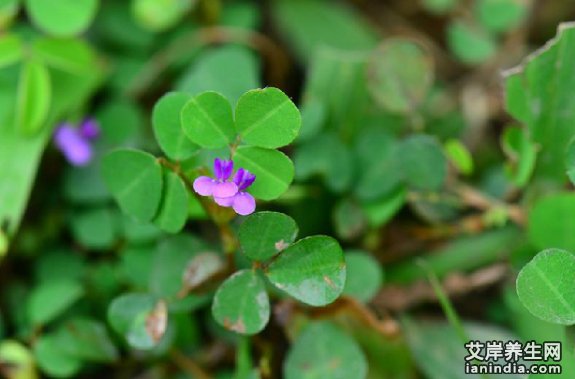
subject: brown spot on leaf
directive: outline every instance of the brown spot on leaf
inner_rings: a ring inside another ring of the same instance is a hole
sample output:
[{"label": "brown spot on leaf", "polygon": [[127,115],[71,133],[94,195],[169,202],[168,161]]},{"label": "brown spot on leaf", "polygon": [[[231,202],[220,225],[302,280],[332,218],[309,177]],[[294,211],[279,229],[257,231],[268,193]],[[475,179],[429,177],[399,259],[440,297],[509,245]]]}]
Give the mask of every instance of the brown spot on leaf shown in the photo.
[{"label": "brown spot on leaf", "polygon": [[168,314],[166,302],[163,300],[159,300],[155,306],[149,314],[146,319],[145,326],[146,331],[151,338],[156,344],[162,338],[166,331],[167,327]]},{"label": "brown spot on leaf", "polygon": [[229,318],[225,318],[224,321],[224,327],[230,330],[234,331],[238,333],[245,333],[246,330],[245,325],[242,319],[241,318],[234,322],[232,322]]},{"label": "brown spot on leaf", "polygon": [[279,252],[283,251],[285,249],[289,246],[288,242],[287,244],[283,239],[275,243],[275,249]]},{"label": "brown spot on leaf", "polygon": [[326,275],[325,274],[323,278],[324,280],[330,287],[335,289],[336,287],[332,280]]}]

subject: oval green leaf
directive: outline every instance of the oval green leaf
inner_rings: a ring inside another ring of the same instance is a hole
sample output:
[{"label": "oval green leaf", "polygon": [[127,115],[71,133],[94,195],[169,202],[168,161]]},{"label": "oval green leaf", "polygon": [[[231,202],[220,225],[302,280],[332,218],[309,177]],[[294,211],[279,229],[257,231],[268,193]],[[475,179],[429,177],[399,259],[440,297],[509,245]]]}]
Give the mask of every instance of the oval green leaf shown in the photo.
[{"label": "oval green leaf", "polygon": [[449,26],[447,30],[447,37],[448,45],[452,53],[461,61],[468,64],[478,64],[487,60],[493,56],[497,49],[496,41],[487,33],[480,28],[462,21],[454,21]]},{"label": "oval green leaf", "polygon": [[264,200],[272,200],[277,198],[287,190],[293,179],[294,175],[294,167],[292,162],[286,155],[279,151],[248,146],[242,146],[237,149],[233,158],[237,166],[245,168],[256,175],[256,180],[248,190],[254,197]]},{"label": "oval green leaf", "polygon": [[380,263],[370,255],[362,251],[351,251],[346,253],[345,257],[346,263],[346,281],[343,293],[351,296],[363,302],[367,302],[373,298],[379,289],[383,281],[383,274]]},{"label": "oval green leaf", "polygon": [[132,0],[132,10],[137,21],[144,27],[153,31],[163,31],[175,25],[181,18],[185,16],[195,2],[195,0],[166,0],[162,1],[154,0]]},{"label": "oval green leaf", "polygon": [[368,369],[367,360],[356,341],[329,322],[312,323],[299,335],[289,352],[284,365],[284,375],[286,379],[314,379],[318,378],[341,379],[366,379]]},{"label": "oval green leaf", "polygon": [[373,97],[385,108],[390,111],[405,113],[416,110],[424,99],[433,82],[434,76],[434,63],[429,53],[424,50],[418,43],[409,40],[395,39],[384,43],[372,53],[368,67],[368,87]]},{"label": "oval green leaf", "polygon": [[3,68],[17,62],[21,59],[22,55],[22,43],[21,39],[18,35],[12,34],[5,34],[0,37],[0,68]]},{"label": "oval green leaf", "polygon": [[41,62],[35,61],[28,61],[23,64],[21,70],[19,79],[16,109],[17,124],[20,130],[24,135],[31,136],[37,134],[44,125],[49,111],[52,95],[50,75],[47,69]]},{"label": "oval green leaf", "polygon": [[545,321],[563,325],[570,325],[575,324],[575,285],[573,281],[575,274],[575,255],[567,251],[558,249],[548,249],[539,253],[522,269],[517,278],[517,291],[519,298],[524,305],[532,314]]},{"label": "oval green leaf", "polygon": [[153,108],[152,121],[155,137],[164,153],[171,159],[176,160],[185,160],[198,151],[200,147],[189,140],[184,133],[182,127],[180,114],[185,104],[190,100],[191,96],[185,93],[179,92],[171,92],[160,98]]},{"label": "oval green leaf", "polygon": [[545,249],[551,247],[575,251],[575,224],[575,194],[566,193],[548,196],[537,201],[529,213],[528,224],[528,237],[531,243],[538,249]]},{"label": "oval green leaf", "polygon": [[163,183],[161,166],[153,155],[137,150],[124,149],[114,151],[106,155],[102,161],[102,173],[105,183],[123,211],[141,221],[150,221],[156,214],[161,200]]},{"label": "oval green leaf", "polygon": [[96,52],[87,42],[79,39],[70,39],[52,38],[39,38],[33,42],[32,49],[34,56],[43,61],[46,65],[72,74],[91,75],[94,69],[94,65],[98,64]]},{"label": "oval green leaf", "polygon": [[245,221],[240,226],[238,236],[243,253],[252,260],[261,261],[268,259],[277,254],[289,246],[296,238],[298,231],[297,225],[292,218],[282,213],[274,212],[259,212],[247,217]]},{"label": "oval green leaf", "polygon": [[138,349],[150,349],[156,346],[160,341],[164,334],[167,327],[167,309],[163,301],[157,301],[153,296],[146,294],[131,293],[122,295],[114,299],[109,307],[107,316],[110,324],[115,331],[124,337],[131,347]]},{"label": "oval green leaf", "polygon": [[346,267],[342,250],[338,242],[333,238],[326,236],[312,236],[298,241],[286,249],[269,266],[266,272],[268,279],[278,288],[284,291],[301,302],[314,306],[324,306],[336,300],[343,290],[346,277]]},{"label": "oval green leaf", "polygon": [[256,146],[268,148],[278,148],[289,144],[297,137],[301,124],[301,116],[299,110],[291,100],[281,90],[271,87],[269,88],[251,90],[244,94],[238,101],[235,112],[236,127],[239,134],[246,143]]},{"label": "oval green leaf", "polygon": [[35,325],[40,325],[51,321],[60,315],[82,296],[83,290],[80,284],[76,281],[65,279],[61,279],[41,283],[31,292],[27,305],[27,314],[30,321]]},{"label": "oval green leaf", "polygon": [[403,173],[404,179],[408,185],[415,189],[432,191],[441,189],[447,174],[447,161],[444,155],[440,144],[433,137],[425,135],[413,135],[402,141],[399,147],[401,154],[400,160]]},{"label": "oval green leaf", "polygon": [[170,233],[177,233],[184,227],[188,214],[188,193],[185,184],[179,176],[166,168],[164,171],[164,185],[163,198],[157,215],[153,222],[160,228]]},{"label": "oval green leaf", "polygon": [[237,272],[228,278],[218,289],[214,297],[212,305],[212,313],[218,323],[228,329],[241,334],[251,335],[260,332],[265,327],[269,320],[270,314],[270,305],[268,296],[263,282],[255,271],[251,270],[243,270]]},{"label": "oval green leaf", "polygon": [[71,220],[71,229],[75,240],[84,246],[93,249],[105,249],[110,247],[116,240],[119,231],[118,218],[115,216],[119,213],[116,209],[116,214],[106,207],[87,210],[73,214]]},{"label": "oval green leaf", "polygon": [[184,133],[193,142],[203,147],[214,149],[223,147],[233,141],[235,134],[233,115],[231,106],[228,100],[222,95],[216,92],[208,91],[194,97],[185,104],[181,112],[181,121]]},{"label": "oval green leaf", "polygon": [[60,37],[77,35],[82,32],[89,26],[96,14],[99,4],[99,0],[60,0],[56,1],[50,0],[26,0],[26,7],[28,14],[35,25],[47,33]]}]

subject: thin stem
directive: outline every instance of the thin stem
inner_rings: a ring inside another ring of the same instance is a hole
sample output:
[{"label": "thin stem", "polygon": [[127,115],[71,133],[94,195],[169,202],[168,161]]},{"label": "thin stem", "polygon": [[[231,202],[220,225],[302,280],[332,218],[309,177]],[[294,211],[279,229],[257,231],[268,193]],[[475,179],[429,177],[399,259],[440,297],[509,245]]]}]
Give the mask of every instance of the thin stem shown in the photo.
[{"label": "thin stem", "polygon": [[193,360],[189,357],[184,354],[179,350],[175,349],[171,349],[169,354],[173,362],[183,371],[189,374],[193,377],[199,379],[213,379],[211,375],[204,370]]},{"label": "thin stem", "polygon": [[[419,266],[423,268],[427,273],[429,281],[448,320],[463,344],[469,343],[470,339],[458,315],[449,298],[446,294],[437,276],[429,266],[426,261],[422,259],[418,261]],[[487,375],[481,373],[481,378],[488,379]]]}]

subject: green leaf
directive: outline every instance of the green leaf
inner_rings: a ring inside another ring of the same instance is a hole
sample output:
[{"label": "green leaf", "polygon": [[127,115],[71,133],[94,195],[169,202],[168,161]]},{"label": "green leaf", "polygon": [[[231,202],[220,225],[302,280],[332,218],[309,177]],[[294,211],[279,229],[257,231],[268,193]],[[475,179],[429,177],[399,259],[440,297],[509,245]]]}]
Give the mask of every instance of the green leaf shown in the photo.
[{"label": "green leaf", "polygon": [[335,206],[333,210],[333,220],[337,236],[344,240],[351,240],[360,236],[365,232],[367,225],[367,219],[365,214],[359,203],[351,198],[342,198]]},{"label": "green leaf", "polygon": [[[406,339],[412,353],[412,357],[419,368],[428,379],[466,379],[472,377],[481,377],[477,375],[466,374],[461,362],[465,362],[465,358],[468,353],[464,346],[467,341],[463,342],[452,326],[444,322],[423,322],[418,320],[414,321],[407,319],[402,324],[405,330]],[[474,323],[465,323],[464,328],[472,341],[512,341],[519,340],[516,336],[504,329],[490,325]],[[507,379],[523,379],[523,375],[504,374],[500,376]],[[502,359],[493,364],[504,364],[507,362]]]},{"label": "green leaf", "polygon": [[144,27],[153,31],[162,31],[174,26],[185,16],[195,2],[195,0],[132,0],[132,10],[137,21]]},{"label": "green leaf", "polygon": [[56,2],[49,0],[26,0],[26,8],[28,14],[35,25],[47,33],[60,37],[77,35],[86,30],[94,18],[96,14],[99,4],[98,0],[60,0]]},{"label": "green leaf", "polygon": [[296,339],[289,352],[285,362],[283,371],[286,379],[312,379],[319,378],[342,379],[366,379],[368,370],[367,359],[355,340],[343,332],[331,323],[327,322],[318,322],[309,324]]},{"label": "green leaf", "polygon": [[26,136],[33,136],[37,134],[45,124],[50,109],[52,93],[50,75],[47,69],[42,63],[35,61],[27,61],[22,66],[19,79],[16,110],[17,125],[20,131]]},{"label": "green leaf", "polygon": [[141,111],[134,102],[121,99],[111,99],[102,108],[98,110],[96,116],[101,128],[101,134],[95,145],[104,151],[111,148],[117,148],[120,146],[130,147],[136,145],[139,139],[141,126],[144,122],[144,118]]},{"label": "green leaf", "polygon": [[293,179],[294,175],[294,167],[292,162],[286,155],[279,151],[247,146],[240,146],[236,151],[233,159],[237,166],[245,168],[256,175],[256,180],[248,190],[254,197],[264,200],[272,200],[277,198],[287,190]]},{"label": "green leaf", "polygon": [[488,34],[476,26],[465,22],[456,20],[450,24],[447,30],[447,37],[448,45],[452,53],[461,61],[468,64],[477,64],[482,63],[490,58],[495,54],[497,47],[495,40]]},{"label": "green leaf", "polygon": [[44,250],[40,256],[39,255],[34,266],[36,279],[40,282],[52,281],[55,278],[75,280],[80,280],[84,277],[86,270],[86,262],[82,257],[71,250],[59,248],[61,249],[54,249]]},{"label": "green leaf", "polygon": [[96,208],[83,211],[72,216],[71,221],[71,226],[72,232],[76,241],[88,248],[95,249],[105,249],[110,248],[118,236],[118,230],[117,219],[110,209],[105,208]]},{"label": "green leaf", "polygon": [[575,45],[575,24],[566,23],[560,25],[557,36],[541,49],[532,55],[519,66],[506,72],[506,106],[510,114],[525,124],[533,143],[540,145],[540,149],[535,172],[535,177],[553,180],[559,183],[563,183],[565,179],[564,164],[564,152],[575,133],[572,126],[575,121],[575,99],[572,95],[572,89],[575,85],[575,77],[572,73],[571,67],[575,66],[575,56],[567,53],[572,50]]},{"label": "green leaf", "polygon": [[398,211],[402,208],[406,201],[407,192],[404,188],[400,188],[386,196],[373,201],[366,202],[362,202],[361,206],[362,206],[364,213],[369,223],[373,227],[378,227],[383,225],[393,218]]},{"label": "green leaf", "polygon": [[65,279],[60,279],[41,283],[33,291],[30,295],[27,305],[27,312],[29,319],[33,324],[38,325],[48,323],[60,315],[65,311],[82,296],[83,290],[80,284],[76,281]]},{"label": "green leaf", "polygon": [[86,166],[78,167],[70,167],[65,171],[63,187],[63,193],[67,200],[73,203],[90,203],[88,204],[100,203],[111,198],[111,195],[103,181],[101,171],[99,159],[96,159]]},{"label": "green leaf", "polygon": [[434,63],[432,57],[418,44],[410,40],[394,39],[385,42],[372,53],[368,66],[368,87],[373,97],[386,109],[394,112],[407,113],[417,110],[429,91],[434,79]]},{"label": "green leaf", "polygon": [[140,349],[145,350],[154,348],[160,341],[164,334],[167,327],[168,317],[166,307],[164,301],[158,301],[152,296],[148,294],[132,293],[121,295],[113,300],[108,309],[108,320],[113,329],[119,334],[123,336],[130,346],[136,349]]},{"label": "green leaf", "polygon": [[470,152],[467,148],[463,143],[456,139],[451,139],[446,141],[444,145],[444,150],[446,155],[449,160],[457,169],[460,173],[464,175],[468,175],[472,174],[473,170],[473,159]]},{"label": "green leaf", "polygon": [[572,279],[575,274],[575,256],[568,251],[557,249],[548,249],[537,254],[519,273],[516,284],[519,298],[523,304],[532,314],[545,321],[565,325],[575,325],[575,286]]},{"label": "green leaf", "polygon": [[348,52],[369,51],[376,45],[379,38],[377,34],[367,21],[362,18],[360,14],[344,3],[337,3],[318,0],[280,0],[272,3],[272,15],[277,25],[278,30],[291,45],[300,61],[307,62],[317,50],[325,46]]},{"label": "green leaf", "polygon": [[335,239],[325,236],[313,236],[298,241],[287,248],[269,266],[266,272],[268,279],[278,288],[284,291],[298,300],[313,306],[324,306],[334,301],[343,291],[346,275],[346,268],[343,253],[339,244]]},{"label": "green leaf", "polygon": [[196,255],[187,262],[187,266],[183,276],[183,285],[188,291],[202,285],[226,268],[223,259],[219,254],[212,252],[204,252]]},{"label": "green leaf", "polygon": [[243,253],[252,260],[259,261],[267,260],[280,252],[289,246],[295,239],[298,232],[298,228],[294,220],[290,217],[284,214],[276,212],[258,212],[247,217],[240,226],[238,233],[239,240]]},{"label": "green leaf", "polygon": [[296,178],[299,180],[305,180],[310,178],[315,175],[320,175],[328,187],[335,192],[340,193],[348,189],[352,183],[354,171],[353,162],[353,157],[349,147],[342,142],[340,138],[333,133],[324,133],[300,145],[295,152],[294,160],[296,168]]},{"label": "green leaf", "polygon": [[10,34],[5,34],[0,37],[0,68],[5,68],[3,67],[9,66],[19,61],[22,57],[22,41],[18,35]]},{"label": "green leaf", "polygon": [[[303,98],[306,102],[321,102],[325,108],[326,129],[332,129],[345,139],[349,138],[356,132],[364,128],[367,117],[372,116],[376,109],[373,99],[367,88],[366,73],[369,54],[360,54],[332,49],[322,48],[313,54],[313,60],[310,65]],[[378,118],[378,124],[382,124],[383,120]]]},{"label": "green leaf", "polygon": [[413,188],[423,190],[438,190],[442,187],[447,175],[447,162],[440,145],[433,137],[425,135],[413,135],[402,141],[398,151],[401,151],[401,167],[406,183]]},{"label": "green leaf", "polygon": [[102,363],[110,363],[115,361],[119,358],[119,353],[111,339],[105,326],[97,321],[86,319],[74,319],[67,322],[57,331],[58,347],[65,354],[72,358],[72,360],[77,359],[84,361]]},{"label": "green leaf", "polygon": [[82,369],[82,363],[81,361],[66,353],[61,345],[59,336],[55,334],[43,334],[34,345],[34,355],[38,365],[44,373],[56,378],[67,378],[75,376]]},{"label": "green leaf", "polygon": [[572,251],[575,251],[575,224],[575,194],[569,193],[562,193],[545,197],[537,201],[529,213],[528,226],[528,237],[530,242],[538,249],[544,249],[551,246]]},{"label": "green leaf", "polygon": [[516,127],[506,128],[502,136],[501,142],[503,150],[510,160],[506,167],[515,185],[522,187],[528,183],[533,173],[536,163],[537,147],[530,139],[527,132],[524,129]]},{"label": "green leaf", "polygon": [[396,191],[403,181],[403,174],[399,160],[399,157],[405,157],[404,152],[400,155],[397,153],[399,144],[395,137],[385,130],[372,128],[363,131],[357,138],[354,148],[358,163],[361,168],[358,173],[359,177],[356,182],[355,193],[361,200],[368,201],[374,201],[384,196],[388,196]]},{"label": "green leaf", "polygon": [[567,175],[571,183],[575,183],[575,139],[568,144],[565,156],[565,166]]},{"label": "green leaf", "polygon": [[244,94],[238,101],[235,111],[235,120],[237,130],[245,143],[266,148],[278,148],[289,144],[297,137],[301,124],[301,116],[298,109],[295,105],[281,90],[271,87],[252,90]]},{"label": "green leaf", "polygon": [[327,115],[327,111],[325,105],[319,100],[305,102],[301,110],[302,126],[297,140],[298,142],[312,140],[321,131],[325,124]]},{"label": "green leaf", "polygon": [[186,289],[190,280],[193,275],[189,272],[195,264],[194,259],[201,253],[206,253],[211,251],[210,247],[206,246],[204,242],[188,234],[181,233],[166,239],[159,244],[155,252],[152,262],[152,269],[149,278],[149,288],[150,292],[159,297],[161,297],[170,301],[170,309],[176,311],[188,311],[193,308],[205,303],[205,297],[190,295],[184,299],[180,300],[179,296],[182,290]]},{"label": "green leaf", "polygon": [[153,108],[152,123],[156,139],[163,151],[170,159],[177,160],[185,160],[199,150],[199,146],[193,143],[187,138],[182,129],[181,112],[185,104],[190,100],[191,96],[187,94],[179,92],[169,92],[157,101]]},{"label": "green leaf", "polygon": [[79,39],[45,38],[39,38],[33,42],[32,51],[35,57],[44,62],[47,66],[74,74],[82,75],[88,73],[93,69],[92,65],[96,62],[98,62],[96,53],[92,47],[84,41]]},{"label": "green leaf", "polygon": [[150,221],[156,214],[161,200],[163,183],[161,167],[155,157],[142,151],[124,149],[111,152],[104,157],[102,163],[102,174],[105,182],[123,212],[133,216],[137,219],[143,221]]},{"label": "green leaf", "polygon": [[366,252],[353,250],[345,253],[346,269],[346,281],[343,293],[353,297],[363,302],[368,302],[374,297],[381,286],[383,281],[383,273],[379,262]]},{"label": "green leaf", "polygon": [[[177,84],[176,89],[195,95],[205,91],[215,91],[222,94],[233,104],[247,91],[261,86],[260,82],[260,65],[259,58],[248,48],[234,44],[229,44],[221,46],[210,48],[200,53],[194,60],[194,64],[186,71]],[[224,12],[235,4],[229,4],[222,10]]]},{"label": "green leaf", "polygon": [[203,147],[213,149],[222,147],[232,142],[235,137],[234,123],[231,105],[223,95],[210,91],[198,95],[188,101],[182,109],[181,114],[181,121],[184,133],[193,142]]},{"label": "green leaf", "polygon": [[123,276],[136,288],[141,289],[147,289],[149,280],[153,267],[154,248],[147,247],[129,247],[122,249],[120,257],[121,257],[121,262],[120,264],[123,272]]},{"label": "green leaf", "polygon": [[528,3],[522,0],[478,0],[475,4],[475,8],[474,10],[478,20],[483,26],[483,27],[492,32],[505,32],[517,27],[528,15],[529,8]]},{"label": "green leaf", "polygon": [[181,178],[176,173],[164,168],[164,185],[163,196],[158,213],[153,222],[163,230],[172,233],[177,233],[183,228],[186,222],[188,214],[188,193],[185,185]]},{"label": "green leaf", "polygon": [[251,335],[260,332],[265,327],[269,320],[270,314],[270,305],[267,293],[263,282],[255,271],[251,270],[241,270],[229,277],[218,289],[214,297],[212,305],[212,313],[217,322],[226,328],[241,334]]}]

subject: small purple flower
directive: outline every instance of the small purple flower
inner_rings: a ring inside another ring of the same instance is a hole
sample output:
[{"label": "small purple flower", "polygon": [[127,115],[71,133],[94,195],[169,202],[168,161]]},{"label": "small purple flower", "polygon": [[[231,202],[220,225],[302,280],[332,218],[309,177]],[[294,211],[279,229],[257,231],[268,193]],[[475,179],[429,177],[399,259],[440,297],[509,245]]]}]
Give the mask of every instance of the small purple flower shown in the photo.
[{"label": "small purple flower", "polygon": [[240,168],[235,175],[233,181],[237,186],[238,190],[236,194],[230,197],[218,197],[214,196],[214,201],[221,206],[233,208],[235,212],[241,215],[247,215],[254,212],[256,205],[254,197],[245,191],[255,180],[256,176],[247,170]]},{"label": "small purple flower", "polygon": [[100,133],[100,128],[94,119],[85,119],[78,128],[69,123],[61,124],[56,130],[54,134],[54,142],[56,146],[64,155],[69,162],[75,166],[82,166],[86,165],[92,160],[93,154],[92,141],[96,139]]},{"label": "small purple flower", "polygon": [[216,158],[214,162],[214,169],[215,179],[207,176],[201,176],[196,179],[193,184],[194,191],[203,196],[225,197],[229,197],[233,196],[237,193],[238,189],[237,185],[233,182],[228,181],[233,171],[233,161],[229,160],[221,160]]},{"label": "small purple flower", "polygon": [[252,214],[255,209],[255,200],[252,195],[245,191],[255,180],[255,175],[242,168],[238,169],[232,180],[230,180],[233,170],[233,161],[216,159],[214,162],[214,169],[215,179],[207,176],[200,176],[194,181],[193,185],[194,191],[203,196],[213,196],[214,200],[218,205],[226,207],[232,207],[237,214],[244,215]]}]

